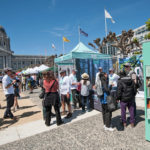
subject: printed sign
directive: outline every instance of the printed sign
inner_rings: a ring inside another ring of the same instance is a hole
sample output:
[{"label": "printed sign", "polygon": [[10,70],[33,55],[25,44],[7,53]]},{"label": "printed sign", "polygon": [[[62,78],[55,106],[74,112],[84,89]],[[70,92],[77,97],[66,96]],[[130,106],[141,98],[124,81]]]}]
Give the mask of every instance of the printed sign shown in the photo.
[{"label": "printed sign", "polygon": [[150,66],[146,66],[146,77],[150,77]]},{"label": "printed sign", "polygon": [[147,119],[150,119],[150,109],[147,109]]}]

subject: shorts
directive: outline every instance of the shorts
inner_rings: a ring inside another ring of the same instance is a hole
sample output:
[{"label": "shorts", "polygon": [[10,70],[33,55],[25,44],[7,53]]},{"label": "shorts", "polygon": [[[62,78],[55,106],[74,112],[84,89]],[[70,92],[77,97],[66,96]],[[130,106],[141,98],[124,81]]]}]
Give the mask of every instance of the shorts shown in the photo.
[{"label": "shorts", "polygon": [[67,95],[65,95],[61,94],[61,101],[63,101],[69,105],[70,103],[70,97],[68,100]]}]

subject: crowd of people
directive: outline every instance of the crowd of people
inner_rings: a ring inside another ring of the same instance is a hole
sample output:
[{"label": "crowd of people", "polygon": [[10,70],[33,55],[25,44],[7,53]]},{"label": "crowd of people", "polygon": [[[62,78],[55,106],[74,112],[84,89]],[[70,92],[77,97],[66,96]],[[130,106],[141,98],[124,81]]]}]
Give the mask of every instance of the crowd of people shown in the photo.
[{"label": "crowd of people", "polygon": [[[104,127],[104,130],[110,131],[114,131],[111,121],[112,117],[112,111],[110,111],[108,101],[108,97],[113,99],[117,109],[118,104],[120,103],[121,113],[121,118],[123,127],[127,127],[126,112],[126,108],[128,108],[130,115],[130,123],[133,128],[135,124],[136,110],[136,106],[135,97],[139,87],[141,86],[140,80],[134,71],[131,70],[131,66],[128,62],[124,66],[124,70],[119,73],[118,75],[114,72],[113,68],[109,69],[109,74],[103,72],[103,68],[99,66],[99,71],[96,75],[95,80],[95,84],[93,85],[91,84],[89,75],[87,73],[83,73],[80,80],[77,80],[76,74],[78,70],[72,70],[72,73],[69,75],[67,75],[65,70],[61,70],[60,72],[59,78],[54,76],[54,73],[51,71],[47,71],[42,73],[42,79],[37,76],[32,76],[28,75],[26,76],[22,75],[20,79],[16,77],[16,73],[10,68],[5,68],[5,74],[2,79],[3,89],[6,96],[7,103],[7,107],[3,118],[8,118],[15,119],[11,111],[12,105],[14,109],[19,107],[17,99],[20,95],[19,94],[21,90],[24,91],[28,89],[32,95],[33,89],[37,86],[41,86],[41,94],[38,96],[42,99],[43,111],[43,117],[45,121],[45,126],[50,126],[51,120],[51,116],[55,116],[52,112],[52,106],[55,110],[56,122],[58,126],[63,124],[62,115],[66,115],[65,118],[67,119],[71,118],[73,114],[73,110],[80,109],[81,107],[82,113],[88,112],[92,110],[90,103],[91,98],[90,94],[93,89],[95,91],[101,103],[102,109],[102,115]],[[60,112],[60,108],[62,108],[62,112]],[[66,112],[66,105],[68,110]],[[72,98],[72,104],[70,103]]]}]

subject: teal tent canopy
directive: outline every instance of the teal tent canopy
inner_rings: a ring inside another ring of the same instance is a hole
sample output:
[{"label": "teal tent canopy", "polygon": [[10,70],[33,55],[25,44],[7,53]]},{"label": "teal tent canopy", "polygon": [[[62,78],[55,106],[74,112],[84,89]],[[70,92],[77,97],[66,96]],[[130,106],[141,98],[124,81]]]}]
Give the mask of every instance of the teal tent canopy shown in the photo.
[{"label": "teal tent canopy", "polygon": [[81,42],[79,42],[79,43],[74,49],[69,52],[69,53],[57,58],[54,59],[56,60],[54,60],[56,64],[60,65],[64,64],[69,65],[73,64],[73,59],[109,59],[113,58],[110,56],[112,55],[102,54],[98,52],[96,52],[90,49]]},{"label": "teal tent canopy", "polygon": [[103,54],[100,53],[90,49],[81,42],[80,41],[74,49],[73,49],[67,54],[57,58],[56,57],[54,61],[58,66],[58,74],[59,76],[59,71],[63,69],[64,70],[66,70],[68,76],[70,74],[72,69],[76,69],[77,70],[77,74],[76,74],[78,81],[81,79],[81,74],[86,72],[87,73],[88,73],[90,77],[90,81],[94,84],[95,76],[98,71],[98,68],[101,67],[103,68],[103,71],[108,73],[109,69],[112,68],[112,57],[111,55]]}]

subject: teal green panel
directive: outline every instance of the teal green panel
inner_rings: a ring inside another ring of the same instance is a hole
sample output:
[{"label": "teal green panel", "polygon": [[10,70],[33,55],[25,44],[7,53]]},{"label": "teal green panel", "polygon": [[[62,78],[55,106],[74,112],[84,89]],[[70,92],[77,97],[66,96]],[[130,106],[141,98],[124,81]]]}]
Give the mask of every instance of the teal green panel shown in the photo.
[{"label": "teal green panel", "polygon": [[150,42],[146,42],[144,43],[143,44],[143,56],[144,64],[146,65],[150,65]]},{"label": "teal green panel", "polygon": [[72,54],[72,58],[81,59],[107,59],[112,58],[111,55],[107,55],[98,53],[79,53],[73,52]]},{"label": "teal green panel", "polygon": [[61,62],[63,63],[57,63],[57,65],[75,65],[72,63],[65,63]]},{"label": "teal green panel", "polygon": [[150,66],[150,42],[147,42],[143,43],[143,56],[144,70],[144,90],[145,104],[145,136],[146,140],[150,141],[150,119],[148,119],[147,112],[147,94],[146,79],[146,75],[147,69],[146,71],[146,66]]},{"label": "teal green panel", "polygon": [[54,59],[55,64],[56,63],[61,62],[63,61],[72,59],[72,54],[70,53],[65,55],[64,55],[60,57]]}]

